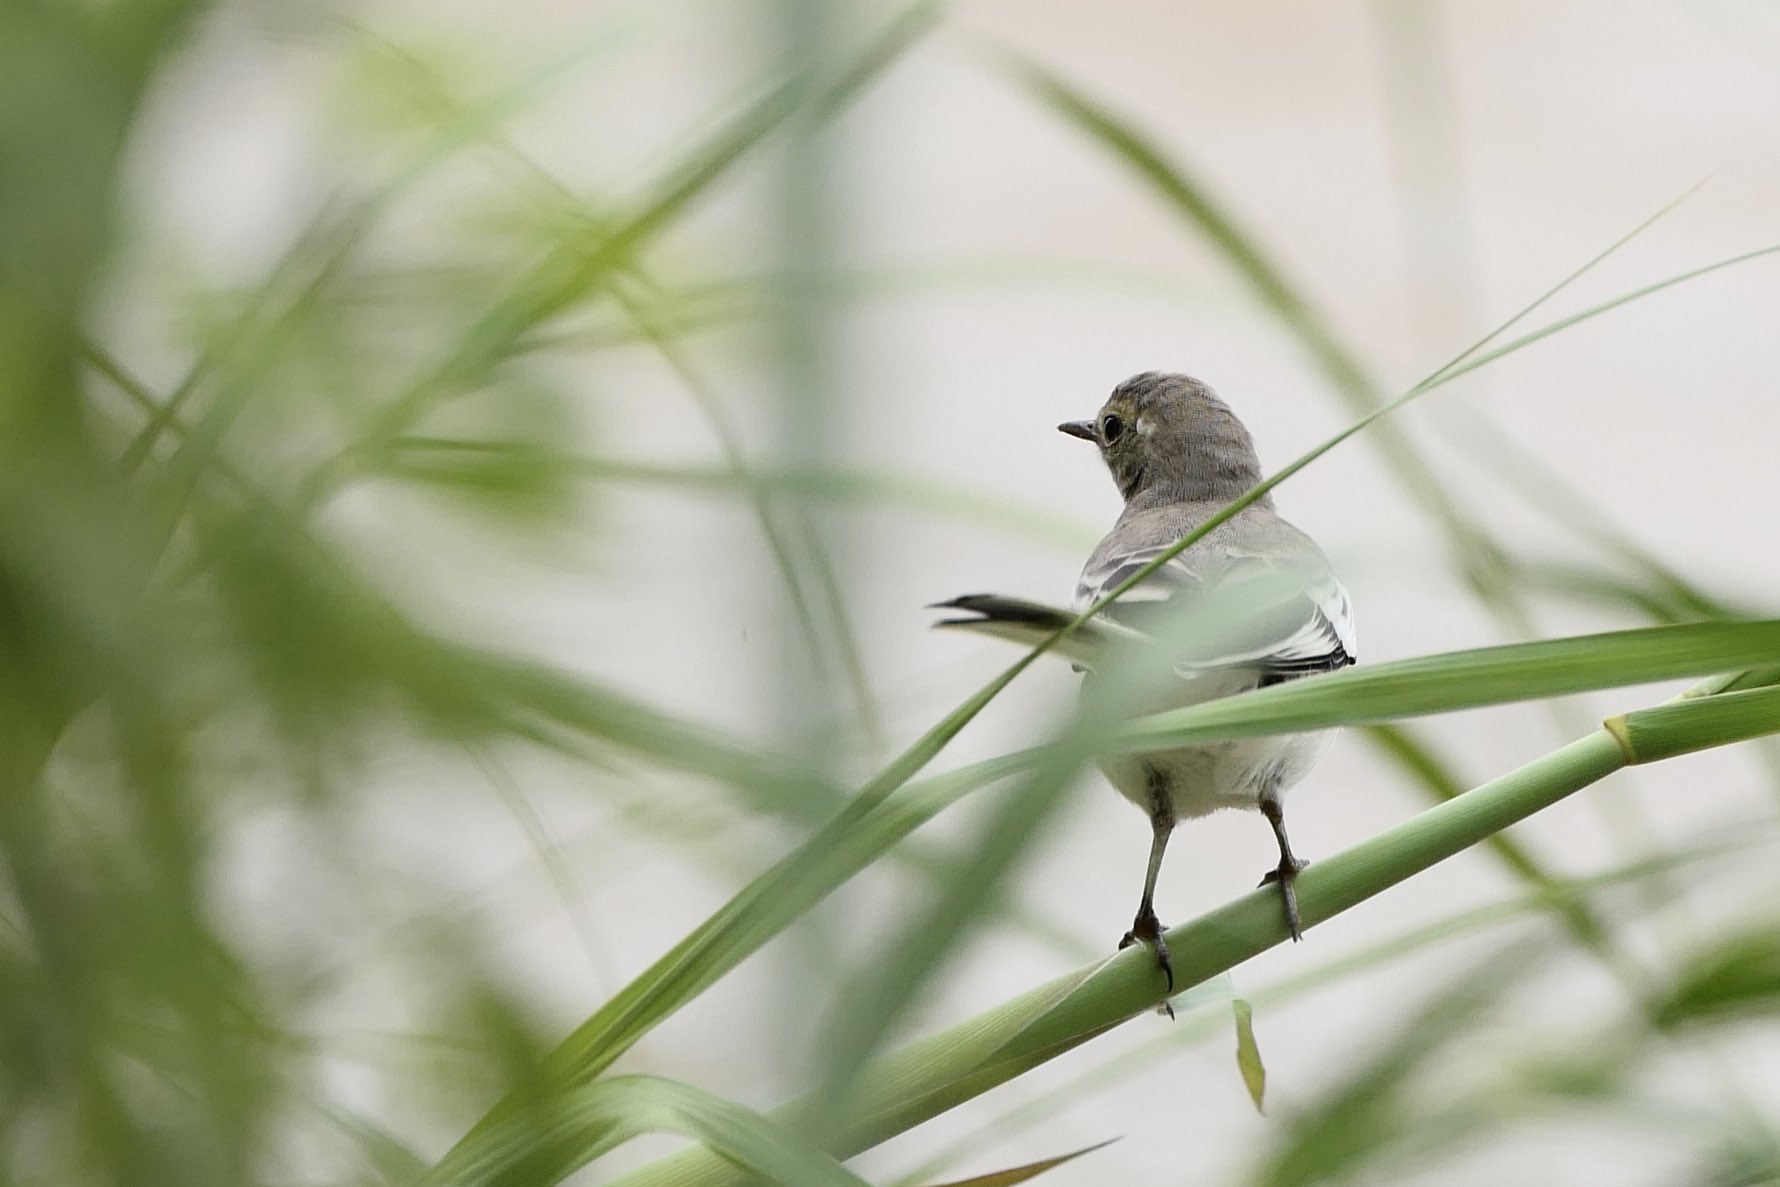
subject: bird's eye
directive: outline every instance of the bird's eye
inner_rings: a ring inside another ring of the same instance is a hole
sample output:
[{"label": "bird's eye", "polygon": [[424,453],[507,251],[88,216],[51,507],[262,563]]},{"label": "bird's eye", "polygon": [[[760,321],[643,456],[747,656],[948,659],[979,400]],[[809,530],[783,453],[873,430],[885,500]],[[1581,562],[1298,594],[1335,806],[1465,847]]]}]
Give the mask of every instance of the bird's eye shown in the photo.
[{"label": "bird's eye", "polygon": [[1103,440],[1109,445],[1115,443],[1123,434],[1125,430],[1125,424],[1119,416],[1109,413],[1101,420],[1101,429]]}]

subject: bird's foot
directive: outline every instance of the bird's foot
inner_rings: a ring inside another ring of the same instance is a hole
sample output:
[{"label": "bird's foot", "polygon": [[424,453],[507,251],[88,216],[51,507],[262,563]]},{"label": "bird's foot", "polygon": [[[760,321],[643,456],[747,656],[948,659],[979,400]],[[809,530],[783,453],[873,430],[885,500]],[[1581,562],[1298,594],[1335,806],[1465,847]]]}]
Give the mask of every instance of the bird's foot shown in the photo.
[{"label": "bird's foot", "polygon": [[[1146,905],[1137,915],[1131,929],[1122,938],[1119,944],[1120,950],[1141,942],[1152,948],[1158,966],[1165,976],[1168,994],[1172,995],[1174,988],[1174,977],[1170,953],[1159,920],[1152,909]],[[1165,998],[1157,1009],[1171,1019],[1175,1016],[1171,1006]]]},{"label": "bird's foot", "polygon": [[1293,858],[1282,860],[1279,866],[1267,872],[1259,884],[1262,888],[1272,883],[1278,885],[1291,938],[1295,943],[1302,940],[1302,929],[1294,885],[1297,875],[1311,863]]}]

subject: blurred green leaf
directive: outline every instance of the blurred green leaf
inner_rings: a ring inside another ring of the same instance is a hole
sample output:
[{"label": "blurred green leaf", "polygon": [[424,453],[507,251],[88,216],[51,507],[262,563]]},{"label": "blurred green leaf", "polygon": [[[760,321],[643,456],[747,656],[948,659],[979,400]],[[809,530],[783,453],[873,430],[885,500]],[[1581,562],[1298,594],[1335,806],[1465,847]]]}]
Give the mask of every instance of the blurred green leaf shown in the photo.
[{"label": "blurred green leaf", "polygon": [[391,443],[388,459],[392,472],[405,473],[411,465],[422,473],[436,465],[449,469],[460,464],[452,455],[468,455],[463,464],[477,466],[476,455],[512,451],[520,455],[514,464],[543,466],[558,474],[604,483],[627,484],[752,497],[787,493],[810,499],[891,504],[1017,533],[1040,543],[1061,547],[1091,546],[1096,531],[1085,523],[1060,522],[1055,515],[1041,513],[985,493],[911,475],[844,470],[795,472],[750,467],[740,472],[727,465],[570,455],[525,442],[404,436]]},{"label": "blurred green leaf", "polygon": [[[1467,456],[1491,467],[1508,487],[1528,504],[1631,573],[1623,577],[1591,564],[1565,561],[1517,564],[1516,580],[1610,604],[1615,600],[1649,615],[1656,621],[1688,621],[1697,619],[1755,617],[1755,612],[1713,593],[1676,570],[1628,534],[1606,510],[1594,504],[1580,488],[1489,419],[1461,405],[1454,410],[1462,420]],[[1658,215],[1665,213],[1700,188],[1697,184]]]},{"label": "blurred green leaf", "polygon": [[[867,787],[801,846],[757,878],[578,1027],[550,1056],[551,1075],[558,1085],[580,1083],[597,1075],[642,1037],[914,829],[961,796],[1021,768],[1029,758],[1016,756],[984,762],[904,789],[891,799],[891,793],[903,785]],[[438,1173],[448,1179],[463,1151],[482,1148],[484,1131],[514,1106],[511,1101],[496,1106],[439,1164]]]},{"label": "blurred green leaf", "polygon": [[563,468],[554,464],[548,446],[524,441],[503,441],[499,448],[392,450],[384,471],[394,477],[435,487],[445,493],[468,498],[533,519],[564,506],[569,489]]},{"label": "blurred green leaf", "polygon": [[1059,1166],[1104,1148],[1119,1139],[1110,1139],[1066,1154],[1045,1159],[1018,1167],[939,1185],[934,1187],[1013,1187]]},{"label": "blurred green leaf", "polygon": [[[1388,723],[1367,726],[1362,733],[1381,751],[1392,759],[1437,803],[1461,795],[1465,787],[1425,736],[1405,725]],[[1502,865],[1532,887],[1549,890],[1559,882],[1530,851],[1505,832],[1490,837],[1485,846],[1501,861]],[[1607,942],[1606,931],[1587,904],[1576,899],[1554,898],[1553,907],[1582,944],[1598,949]]]},{"label": "blurred green leaf", "polygon": [[[831,679],[827,666],[837,666],[848,685],[863,728],[874,743],[881,731],[846,603],[833,588],[831,566],[811,531],[791,532],[779,522],[787,509],[773,506],[764,489],[745,482],[740,485],[752,499],[757,520],[787,589],[792,608],[821,679]],[[653,321],[649,304],[632,294],[626,276],[618,275],[605,289],[681,380],[716,437],[730,473],[744,479],[749,468],[741,436],[709,384],[677,341]],[[538,485],[559,475],[538,455],[539,451],[520,449],[422,450],[420,460],[443,457],[473,464],[470,470],[452,475],[454,488],[502,490],[517,477]],[[508,139],[490,134],[490,142],[560,209],[560,223],[567,228],[593,224],[575,192]],[[447,80],[415,60],[408,62],[412,84],[443,117],[460,121],[465,115]],[[525,453],[525,465],[489,469],[502,458],[517,463]],[[637,287],[647,289],[646,279],[632,263]],[[390,453],[402,456],[393,440]]]},{"label": "blurred green leaf", "polygon": [[1246,999],[1238,998],[1231,1001],[1237,1042],[1236,1059],[1245,1086],[1257,1112],[1265,1114],[1266,1071],[1253,1027],[1253,1007]]},{"label": "blurred green leaf", "polygon": [[1712,1151],[1702,1171],[1685,1181],[1688,1187],[1769,1187],[1780,1182],[1780,1148],[1768,1133],[1743,1131],[1730,1134],[1718,1149]]},{"label": "blurred green leaf", "polygon": [[1676,588],[1669,584],[1626,576],[1598,566],[1567,561],[1520,562],[1516,567],[1516,579],[1533,590],[1588,606],[1634,613],[1656,623],[1675,623],[1713,619],[1734,619],[1760,616],[1751,609],[1736,607],[1691,588]]},{"label": "blurred green leaf", "polygon": [[421,1181],[464,1187],[503,1184],[548,1184],[640,1135],[655,1132],[672,1132],[694,1138],[739,1167],[772,1183],[803,1187],[866,1187],[863,1181],[817,1149],[757,1114],[681,1082],[648,1076],[623,1076],[600,1080],[512,1114],[487,1130],[477,1156],[457,1159],[448,1177],[430,1176]]},{"label": "blurred green leaf", "polygon": [[[508,359],[523,351],[529,333],[601,290],[610,277],[629,267],[634,257],[709,192],[726,173],[798,110],[804,93],[799,79],[775,84],[670,166],[643,198],[613,224],[579,222],[458,336],[442,357],[424,367],[370,418],[354,447],[311,475],[301,497],[313,506],[361,466],[377,466],[392,441],[417,427],[436,406],[480,385]],[[814,108],[830,114],[841,109],[933,25],[936,7],[927,0],[903,8],[862,43],[839,76],[825,81]]]},{"label": "blurred green leaf", "polygon": [[1277,1122],[1272,1149],[1263,1156],[1251,1181],[1259,1187],[1284,1187],[1345,1181],[1386,1172],[1390,1161],[1442,1137],[1428,1129],[1417,1131],[1416,1118],[1424,1110],[1411,1092],[1412,1079],[1464,1035],[1481,1016],[1500,1005],[1506,989],[1534,968],[1540,948],[1519,942],[1475,964],[1428,999],[1410,1016],[1376,1020],[1373,1030],[1383,1032],[1371,1052],[1355,1051],[1352,1068],[1313,1105]]},{"label": "blurred green leaf", "polygon": [[1770,1014],[1780,1008],[1780,932],[1771,921],[1713,942],[1704,951],[1690,958],[1678,973],[1675,982],[1651,1005],[1650,1016],[1653,1025],[1668,1029]]}]

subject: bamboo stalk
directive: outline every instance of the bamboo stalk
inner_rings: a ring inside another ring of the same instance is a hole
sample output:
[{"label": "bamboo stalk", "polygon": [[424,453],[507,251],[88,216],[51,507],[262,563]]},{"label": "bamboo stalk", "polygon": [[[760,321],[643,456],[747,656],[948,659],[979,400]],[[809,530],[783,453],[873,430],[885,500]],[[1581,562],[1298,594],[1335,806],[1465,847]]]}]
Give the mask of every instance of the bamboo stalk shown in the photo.
[{"label": "bamboo stalk", "polygon": [[[824,1147],[842,1158],[864,1151],[1148,1011],[1163,999],[1164,983],[1147,949],[1134,948],[1080,969],[877,1060],[862,1073],[857,1096],[860,1106],[845,1129],[822,1138]],[[1296,886],[1306,925],[1335,916],[1628,765],[1617,737],[1603,729],[1444,803],[1304,871]],[[1287,938],[1275,892],[1259,890],[1167,932],[1179,991],[1217,976]],[[706,1149],[697,1146],[669,1156],[616,1181],[626,1187],[716,1187],[747,1182],[747,1174]],[[775,1110],[771,1119],[795,1127],[816,1105],[806,1097]]]}]

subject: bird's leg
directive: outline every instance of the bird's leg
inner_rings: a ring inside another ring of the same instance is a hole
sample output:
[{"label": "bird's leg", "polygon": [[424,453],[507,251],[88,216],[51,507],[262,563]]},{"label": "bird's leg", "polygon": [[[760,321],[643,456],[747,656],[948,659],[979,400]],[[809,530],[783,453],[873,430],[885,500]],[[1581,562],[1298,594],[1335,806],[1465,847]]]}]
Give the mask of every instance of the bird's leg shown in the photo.
[{"label": "bird's leg", "polygon": [[1279,848],[1280,858],[1278,866],[1266,874],[1259,885],[1278,883],[1290,934],[1294,942],[1302,940],[1300,917],[1294,887],[1296,877],[1309,863],[1299,859],[1293,854],[1285,828],[1283,805],[1277,793],[1262,794],[1259,803],[1260,809],[1270,823]]},{"label": "bird's leg", "polygon": [[[1173,992],[1174,978],[1170,953],[1153,905],[1154,894],[1166,847],[1176,822],[1171,795],[1160,772],[1153,768],[1147,768],[1151,807],[1152,841],[1149,860],[1141,901],[1131,929],[1120,940],[1121,949],[1141,941],[1152,947],[1158,965],[1165,976],[1169,994]],[[1172,1009],[1164,1003],[1163,1009],[1172,1017]]]}]

